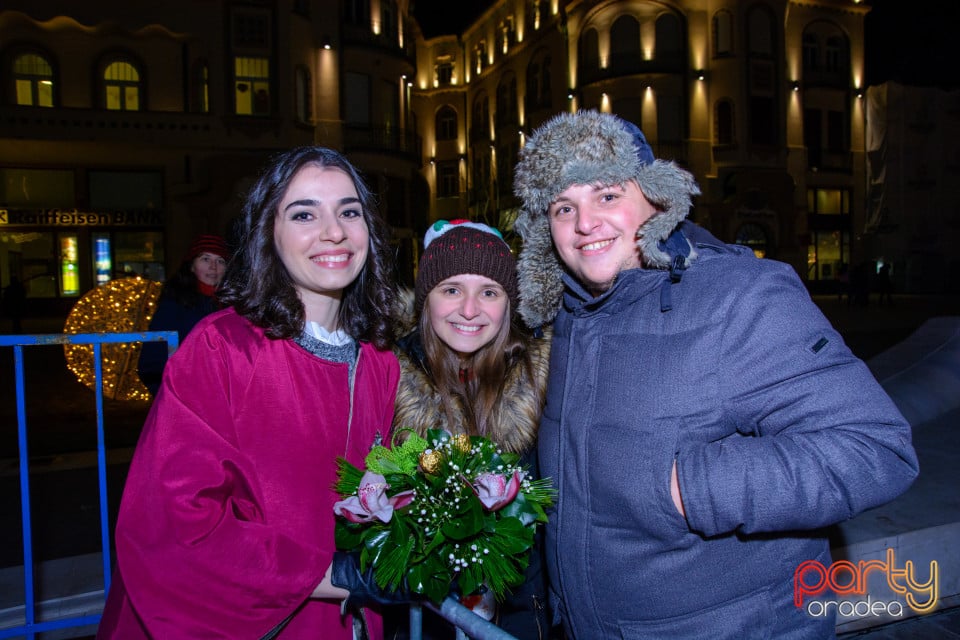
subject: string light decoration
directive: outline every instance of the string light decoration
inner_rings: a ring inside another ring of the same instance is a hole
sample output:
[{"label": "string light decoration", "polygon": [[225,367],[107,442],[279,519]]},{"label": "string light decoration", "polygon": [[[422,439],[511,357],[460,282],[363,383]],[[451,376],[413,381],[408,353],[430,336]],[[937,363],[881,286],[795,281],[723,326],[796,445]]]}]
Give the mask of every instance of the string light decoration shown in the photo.
[{"label": "string light decoration", "polygon": [[[80,298],[67,317],[63,333],[123,333],[147,331],[155,310],[162,283],[137,276],[110,281],[92,290]],[[142,342],[101,345],[103,388],[104,397],[115,400],[149,401],[152,396],[138,376],[137,367]],[[94,345],[64,345],[67,368],[75,374],[78,380],[91,389],[96,389],[94,354]]]}]

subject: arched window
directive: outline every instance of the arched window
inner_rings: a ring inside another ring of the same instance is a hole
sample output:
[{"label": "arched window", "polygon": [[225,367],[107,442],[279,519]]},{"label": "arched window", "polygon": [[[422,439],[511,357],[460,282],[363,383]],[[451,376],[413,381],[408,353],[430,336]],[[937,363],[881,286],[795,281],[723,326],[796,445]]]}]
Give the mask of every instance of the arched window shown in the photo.
[{"label": "arched window", "polygon": [[139,70],[130,62],[116,61],[108,64],[103,72],[104,104],[107,110],[136,111],[141,110],[141,78]]},{"label": "arched window", "polygon": [[721,10],[715,13],[713,20],[713,30],[714,40],[713,45],[714,55],[719,57],[733,55],[734,51],[734,43],[733,20],[732,14],[726,10]]},{"label": "arched window", "polygon": [[679,61],[683,60],[684,43],[682,38],[680,21],[676,16],[670,13],[664,13],[655,22],[656,51],[655,58],[662,61]]},{"label": "arched window", "polygon": [[53,107],[54,86],[53,73],[50,63],[42,56],[30,53],[17,56],[13,62],[13,75],[16,93],[16,104],[26,106]]},{"label": "arched window", "polygon": [[774,57],[774,17],[771,11],[764,6],[759,5],[752,8],[748,16],[748,50],[751,56]]},{"label": "arched window", "polygon": [[260,57],[235,57],[234,62],[234,81],[235,113],[239,115],[269,115],[271,109],[269,59]]},{"label": "arched window", "polygon": [[304,67],[297,67],[295,71],[295,97],[296,119],[302,123],[310,123],[312,119],[312,83],[310,71]]},{"label": "arched window", "polygon": [[835,72],[842,71],[846,65],[846,42],[842,37],[836,36],[829,36],[826,41],[824,64],[825,70],[829,72]]},{"label": "arched window", "polygon": [[552,107],[551,84],[551,74],[550,70],[551,58],[546,49],[539,49],[532,57],[527,69],[525,102],[527,110],[531,111],[539,109],[546,109]]},{"label": "arched window", "polygon": [[517,124],[519,120],[517,100],[517,84],[515,75],[510,71],[502,76],[498,85],[496,95],[497,105],[496,118],[498,126]]},{"label": "arched window", "polygon": [[209,69],[206,62],[200,62],[195,65],[193,69],[193,78],[191,90],[191,111],[202,113],[209,113],[210,109],[209,100]]},{"label": "arched window", "polygon": [[776,18],[771,10],[765,5],[757,4],[750,9],[747,18],[747,67],[749,100],[747,104],[746,120],[749,124],[747,140],[751,145],[769,147],[775,146],[781,141],[782,131],[778,114],[778,101],[782,96],[778,93],[782,61],[777,59],[776,32]]},{"label": "arched window", "polygon": [[802,38],[802,55],[803,69],[804,73],[816,72],[819,68],[819,44],[817,36],[811,33],[805,33]]},{"label": "arched window", "polygon": [[599,70],[599,45],[598,34],[595,29],[588,29],[582,33],[578,43],[578,69],[584,79],[588,79],[596,75]]},{"label": "arched window", "polygon": [[473,103],[471,113],[472,117],[471,126],[471,141],[490,141],[490,132],[489,111],[488,98],[484,92],[476,97]]},{"label": "arched window", "polygon": [[716,103],[715,110],[715,143],[718,145],[731,145],[735,144],[734,129],[734,111],[732,102],[728,99],[721,99]]},{"label": "arched window", "polygon": [[634,17],[629,15],[621,15],[613,24],[610,30],[610,50],[609,61],[607,66],[617,72],[623,73],[633,71],[641,61],[640,24]]},{"label": "arched window", "polygon": [[458,123],[457,112],[449,105],[443,105],[437,112],[435,117],[436,139],[438,141],[456,140],[457,136]]}]

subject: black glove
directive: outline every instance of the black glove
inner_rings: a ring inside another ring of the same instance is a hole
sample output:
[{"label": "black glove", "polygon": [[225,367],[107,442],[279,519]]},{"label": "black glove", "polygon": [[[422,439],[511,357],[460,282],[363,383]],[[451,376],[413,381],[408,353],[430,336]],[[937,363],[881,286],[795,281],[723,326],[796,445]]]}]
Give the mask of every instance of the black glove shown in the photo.
[{"label": "black glove", "polygon": [[375,580],[371,566],[361,574],[359,552],[334,552],[331,574],[331,585],[350,591],[346,603],[352,606],[365,607],[371,604],[389,605],[404,604],[410,603],[413,599],[406,584],[402,584],[399,588],[393,591],[385,591],[378,586]]}]

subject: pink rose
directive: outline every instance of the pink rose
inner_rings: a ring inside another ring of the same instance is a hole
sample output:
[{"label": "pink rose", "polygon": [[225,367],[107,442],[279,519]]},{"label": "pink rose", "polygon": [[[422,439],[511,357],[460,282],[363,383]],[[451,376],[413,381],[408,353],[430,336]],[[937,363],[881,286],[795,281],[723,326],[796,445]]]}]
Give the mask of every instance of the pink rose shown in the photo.
[{"label": "pink rose", "polygon": [[481,502],[488,511],[496,511],[512,502],[518,493],[523,476],[521,472],[515,471],[509,480],[501,474],[489,473],[483,473],[477,476],[471,487]]},{"label": "pink rose", "polygon": [[386,491],[390,486],[382,475],[374,473],[368,471],[364,473],[355,496],[351,496],[334,504],[334,512],[355,523],[362,523],[377,519],[385,523],[390,521],[394,510],[407,506],[414,499],[414,491],[410,490],[399,493],[391,497],[386,497]]}]

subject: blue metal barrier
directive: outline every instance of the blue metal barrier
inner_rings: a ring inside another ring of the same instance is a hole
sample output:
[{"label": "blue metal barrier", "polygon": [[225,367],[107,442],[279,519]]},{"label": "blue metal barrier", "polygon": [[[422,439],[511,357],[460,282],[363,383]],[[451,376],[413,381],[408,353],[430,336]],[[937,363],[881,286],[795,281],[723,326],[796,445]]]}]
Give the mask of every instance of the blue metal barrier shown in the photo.
[{"label": "blue metal barrier", "polygon": [[[29,474],[24,378],[23,348],[27,346],[60,345],[93,345],[95,382],[98,478],[102,557],[104,581],[104,598],[109,591],[111,572],[111,549],[106,480],[106,456],[103,417],[103,397],[102,344],[167,341],[170,355],[179,345],[178,334],[172,330],[129,333],[0,335],[0,347],[13,347],[14,355],[18,432],[19,471],[22,519],[25,598],[24,611],[25,625],[0,629],[0,639],[19,637],[34,640],[37,633],[99,624],[100,614],[69,617],[43,621],[36,621]],[[439,606],[429,603],[410,606],[410,640],[422,640],[422,607],[450,621],[457,628],[456,639],[461,640],[468,634],[476,640],[514,640],[513,636],[473,613],[450,596]]]},{"label": "blue metal barrier", "polygon": [[106,457],[103,418],[102,344],[167,341],[170,354],[179,346],[179,337],[176,331],[152,331],[131,333],[0,335],[0,347],[12,347],[14,356],[17,414],[19,466],[24,564],[24,625],[0,629],[0,638],[24,637],[28,640],[33,640],[41,632],[91,625],[99,623],[100,615],[77,616],[43,621],[36,620],[29,478],[29,464],[24,381],[23,348],[27,346],[58,345],[93,345],[95,384],[98,474],[102,555],[104,581],[104,597],[109,590],[111,571],[111,551],[106,481]]}]

